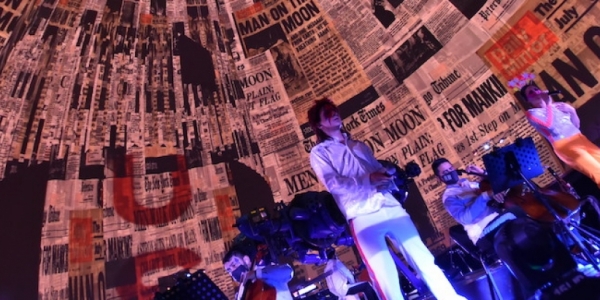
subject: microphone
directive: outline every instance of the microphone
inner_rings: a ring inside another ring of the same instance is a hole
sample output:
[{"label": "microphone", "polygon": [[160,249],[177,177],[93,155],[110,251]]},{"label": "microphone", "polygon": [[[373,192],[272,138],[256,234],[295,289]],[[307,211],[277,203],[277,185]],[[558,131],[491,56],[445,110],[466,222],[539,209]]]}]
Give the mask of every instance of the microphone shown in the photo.
[{"label": "microphone", "polygon": [[552,91],[548,91],[548,93],[547,91],[548,95],[552,96],[561,94],[562,92],[559,90],[554,90]]}]

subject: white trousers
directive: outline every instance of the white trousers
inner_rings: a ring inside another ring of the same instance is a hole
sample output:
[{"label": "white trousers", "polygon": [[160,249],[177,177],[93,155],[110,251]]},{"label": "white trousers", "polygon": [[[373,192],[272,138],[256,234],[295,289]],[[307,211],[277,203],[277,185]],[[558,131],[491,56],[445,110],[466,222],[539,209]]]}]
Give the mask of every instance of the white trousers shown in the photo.
[{"label": "white trousers", "polygon": [[400,205],[392,207],[383,207],[376,212],[370,214],[358,216],[350,221],[350,225],[355,243],[367,267],[375,288],[382,300],[398,300],[403,298],[399,281],[399,275],[393,258],[386,243],[385,237],[387,236],[394,240],[407,261],[418,273],[428,286],[430,290],[437,299],[443,300],[466,299],[458,295],[439,267],[434,262],[434,257],[422,241],[410,217]]}]

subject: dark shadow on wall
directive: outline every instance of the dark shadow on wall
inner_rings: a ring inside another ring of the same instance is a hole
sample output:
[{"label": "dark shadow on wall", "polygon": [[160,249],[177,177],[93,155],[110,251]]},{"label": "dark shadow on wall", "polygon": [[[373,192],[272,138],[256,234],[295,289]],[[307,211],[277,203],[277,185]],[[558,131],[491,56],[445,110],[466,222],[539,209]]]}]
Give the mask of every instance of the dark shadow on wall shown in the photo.
[{"label": "dark shadow on wall", "polygon": [[28,168],[21,169],[19,173],[10,175],[0,182],[0,300],[38,299],[38,295],[40,248],[42,220],[46,187],[48,179],[49,165],[45,163]]},{"label": "dark shadow on wall", "polygon": [[233,183],[239,203],[240,210],[242,215],[248,214],[253,210],[257,208],[263,207],[267,209],[267,211],[272,212],[275,206],[273,194],[271,188],[266,180],[261,175],[251,168],[236,160],[234,160],[229,162],[229,167],[231,171],[233,179]]},{"label": "dark shadow on wall", "polygon": [[444,235],[439,232],[435,226],[435,222],[424,199],[420,193],[416,184],[413,182],[408,185],[408,196],[403,206],[411,218],[422,240],[427,244],[432,244],[438,241]]}]

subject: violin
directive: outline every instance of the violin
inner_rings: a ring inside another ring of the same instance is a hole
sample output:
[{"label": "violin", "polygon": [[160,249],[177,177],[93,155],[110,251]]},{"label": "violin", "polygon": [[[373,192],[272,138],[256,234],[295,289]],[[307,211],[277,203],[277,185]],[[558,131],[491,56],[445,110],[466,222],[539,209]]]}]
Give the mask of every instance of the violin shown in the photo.
[{"label": "violin", "polygon": [[[556,220],[555,216],[551,212],[536,196],[534,192],[530,190],[527,186],[523,184],[511,189],[505,198],[505,207],[509,207],[514,205],[518,206],[522,209],[533,219],[544,222],[552,222]],[[557,214],[562,219],[569,217],[579,209],[579,201],[571,195],[567,193],[547,188],[538,188],[541,195],[547,200],[549,205]]]},{"label": "violin", "polygon": [[[501,206],[505,209],[517,206],[521,208],[528,216],[535,220],[543,222],[552,222],[556,220],[554,215],[536,195],[536,193],[526,184],[524,183],[508,189],[504,198],[504,202]],[[548,201],[549,206],[554,210],[561,219],[569,217],[578,212],[580,205],[579,199],[571,193],[564,190],[560,191],[548,188],[536,187],[541,196]],[[491,185],[486,175],[463,171],[465,173],[482,177],[483,179],[480,183],[480,188],[482,192],[491,190]],[[558,182],[564,181],[552,169],[548,169]],[[490,206],[496,206],[500,204],[495,203]],[[489,202],[496,202],[494,199]]]}]

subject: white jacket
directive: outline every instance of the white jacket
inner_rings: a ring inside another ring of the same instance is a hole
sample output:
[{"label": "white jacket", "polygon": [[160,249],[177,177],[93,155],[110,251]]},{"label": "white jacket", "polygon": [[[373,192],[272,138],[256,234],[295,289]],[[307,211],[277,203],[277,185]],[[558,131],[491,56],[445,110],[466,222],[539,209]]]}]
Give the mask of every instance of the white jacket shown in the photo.
[{"label": "white jacket", "polygon": [[495,210],[486,204],[492,199],[487,192],[481,193],[478,184],[462,178],[459,183],[448,185],[442,196],[443,203],[446,209],[453,218],[463,226],[471,241],[476,244],[479,239],[482,235],[484,228],[499,215]]},{"label": "white jacket", "polygon": [[310,160],[312,168],[321,182],[332,195],[346,219],[350,220],[360,215],[369,214],[377,211],[384,206],[400,206],[399,202],[389,193],[378,192],[370,182],[370,173],[386,171],[374,156],[370,148],[362,142],[346,138],[346,144],[332,139],[322,142],[313,147],[310,154]]}]

